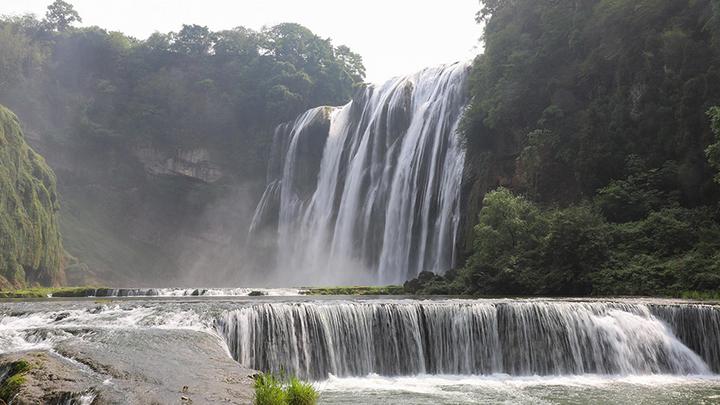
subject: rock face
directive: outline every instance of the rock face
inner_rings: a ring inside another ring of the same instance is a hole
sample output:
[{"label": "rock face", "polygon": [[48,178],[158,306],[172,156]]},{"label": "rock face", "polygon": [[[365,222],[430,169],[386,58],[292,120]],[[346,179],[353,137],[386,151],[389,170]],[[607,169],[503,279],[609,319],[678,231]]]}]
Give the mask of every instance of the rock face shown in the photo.
[{"label": "rock face", "polygon": [[35,282],[55,285],[63,282],[62,258],[63,250],[56,215],[59,208],[55,176],[42,157],[33,151],[26,143],[17,118],[14,114],[4,107],[0,105],[0,253],[0,287],[7,283],[19,286]]},{"label": "rock face", "polygon": [[223,175],[220,167],[211,161],[209,151],[203,148],[184,150],[178,150],[173,154],[168,154],[152,148],[142,148],[135,151],[137,157],[144,166],[147,172],[152,175],[176,175],[190,177],[208,183],[213,183],[219,180]]},{"label": "rock face", "polygon": [[87,375],[77,365],[50,352],[37,351],[11,354],[0,356],[0,400],[15,404],[61,404],[72,399],[78,400],[85,395],[93,396],[92,384],[101,384],[98,379]]},{"label": "rock face", "polygon": [[57,352],[34,351],[0,356],[0,395],[10,375],[2,372],[18,364],[28,365],[19,373],[20,383],[10,394],[11,398],[0,398],[13,404],[62,403],[121,404],[177,404],[182,403],[205,404],[251,404],[253,395],[252,370],[244,369],[231,359],[214,336],[202,332],[153,330],[149,331],[85,331],[84,339],[73,339],[56,348]]}]

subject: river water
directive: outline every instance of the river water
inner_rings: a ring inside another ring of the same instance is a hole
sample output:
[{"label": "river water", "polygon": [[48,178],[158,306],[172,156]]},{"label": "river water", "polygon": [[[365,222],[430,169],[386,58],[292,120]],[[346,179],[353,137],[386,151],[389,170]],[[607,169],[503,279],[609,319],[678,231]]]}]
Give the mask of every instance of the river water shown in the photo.
[{"label": "river water", "polygon": [[[720,306],[679,301],[648,299],[560,300],[554,299],[512,300],[488,300],[322,297],[291,296],[293,290],[264,290],[265,297],[246,297],[247,290],[225,290],[204,295],[179,294],[177,290],[162,290],[151,297],[87,298],[0,302],[0,354],[29,350],[45,350],[72,358],[76,347],[82,347],[84,358],[101,357],[107,362],[123,362],[145,366],[146,358],[127,359],[128,353],[143,353],[121,347],[154,345],[156,351],[177,351],[178,341],[191,340],[194,348],[181,356],[202,356],[202,346],[215,345],[246,368],[292,373],[312,381],[321,392],[321,404],[428,404],[527,403],[577,404],[588,403],[720,403]],[[176,368],[154,363],[158,376],[172,376]]]}]

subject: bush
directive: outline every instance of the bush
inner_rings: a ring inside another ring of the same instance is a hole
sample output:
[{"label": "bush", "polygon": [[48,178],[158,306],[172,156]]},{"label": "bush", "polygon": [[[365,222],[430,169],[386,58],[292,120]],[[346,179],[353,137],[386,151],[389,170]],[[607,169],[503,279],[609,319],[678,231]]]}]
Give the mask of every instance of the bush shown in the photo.
[{"label": "bush", "polygon": [[313,386],[309,383],[303,382],[294,377],[290,379],[289,383],[285,386],[281,380],[270,374],[260,374],[255,381],[255,405],[313,405],[317,404],[319,394]]},{"label": "bush", "polygon": [[255,379],[255,405],[283,405],[287,404],[287,396],[280,381],[270,374],[262,374]]},{"label": "bush", "polygon": [[292,378],[286,390],[287,402],[288,405],[316,405],[319,395],[315,388],[310,383],[302,382],[296,378]]}]

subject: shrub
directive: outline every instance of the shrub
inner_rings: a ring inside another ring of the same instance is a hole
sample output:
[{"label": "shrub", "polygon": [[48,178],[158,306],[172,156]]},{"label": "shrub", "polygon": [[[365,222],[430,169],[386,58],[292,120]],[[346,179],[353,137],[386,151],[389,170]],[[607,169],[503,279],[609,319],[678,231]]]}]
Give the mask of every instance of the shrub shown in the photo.
[{"label": "shrub", "polygon": [[309,383],[303,382],[293,377],[287,387],[287,405],[316,405],[319,395],[315,388]]},{"label": "shrub", "polygon": [[294,377],[290,379],[288,384],[284,385],[281,380],[270,374],[260,374],[255,381],[255,405],[313,405],[317,404],[319,394],[313,386],[309,383],[303,382]]},{"label": "shrub", "polygon": [[271,374],[262,374],[255,379],[255,405],[283,405],[287,404],[287,396],[280,381]]}]

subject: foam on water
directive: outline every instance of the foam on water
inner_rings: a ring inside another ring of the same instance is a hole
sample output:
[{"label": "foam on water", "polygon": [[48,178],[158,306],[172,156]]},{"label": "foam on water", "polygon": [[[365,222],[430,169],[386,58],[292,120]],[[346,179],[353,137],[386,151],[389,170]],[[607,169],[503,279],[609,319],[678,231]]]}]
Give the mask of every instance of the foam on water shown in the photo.
[{"label": "foam on water", "polygon": [[204,318],[195,311],[187,310],[164,311],[158,306],[143,306],[125,307],[118,305],[101,305],[95,307],[76,309],[68,309],[53,311],[43,311],[23,313],[0,316],[0,354],[37,349],[42,350],[49,350],[59,341],[69,337],[68,330],[98,329],[136,329],[140,328],[181,329],[200,331],[213,333],[212,319]]},{"label": "foam on water", "polygon": [[[715,362],[719,335],[711,326],[720,323],[720,311],[717,307],[689,305],[671,309],[640,303],[614,302],[510,301],[409,301],[322,302],[255,304],[224,313],[217,323],[219,332],[224,336],[234,358],[247,367],[274,372],[286,372],[306,378],[321,380],[332,374],[338,376],[363,376],[375,373],[386,376],[433,374],[489,375],[503,373],[519,376],[542,375],[622,374],[627,375],[670,374],[711,374],[710,367],[719,368]],[[692,325],[677,320],[693,318],[669,316],[678,311],[689,312],[702,321],[690,332]],[[699,342],[714,347],[690,349],[687,344],[697,347]],[[683,341],[678,338],[677,331],[682,331]],[[704,335],[701,340],[693,336]]]},{"label": "foam on water", "polygon": [[601,375],[595,374],[564,376],[513,376],[505,374],[497,374],[486,376],[447,375],[422,375],[407,377],[385,377],[374,374],[362,377],[350,377],[342,378],[331,375],[327,380],[315,383],[317,387],[323,391],[365,391],[369,390],[388,391],[398,391],[431,394],[442,392],[442,388],[454,386],[495,388],[507,387],[522,388],[537,386],[599,387],[611,385],[625,384],[652,387],[672,385],[691,385],[713,383],[720,383],[720,375],[669,375],[665,374],[645,375]]},{"label": "foam on water", "polygon": [[662,375],[630,376],[585,375],[577,376],[512,376],[499,374],[487,376],[427,375],[408,377],[384,377],[375,375],[351,378],[338,378],[331,376],[328,380],[314,384],[321,392],[321,404],[334,405],[350,403],[362,403],[367,405],[396,404],[418,405],[513,404],[574,404],[601,403],[624,404],[657,404],[717,403],[720,378],[716,376],[701,375],[697,376]]}]

